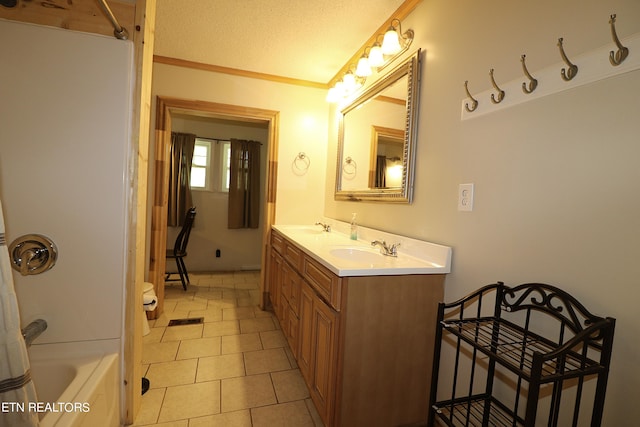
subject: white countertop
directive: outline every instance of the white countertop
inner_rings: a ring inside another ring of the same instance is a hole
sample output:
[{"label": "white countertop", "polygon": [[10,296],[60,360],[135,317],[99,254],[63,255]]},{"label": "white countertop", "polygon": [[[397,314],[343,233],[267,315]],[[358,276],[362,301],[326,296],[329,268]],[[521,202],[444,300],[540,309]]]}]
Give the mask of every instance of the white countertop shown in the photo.
[{"label": "white countertop", "polygon": [[[348,235],[338,230],[344,229],[344,224],[331,220],[332,231],[324,232],[320,226],[302,225],[273,225],[272,227],[290,240],[316,260],[337,275],[342,277],[354,276],[395,275],[424,274],[445,274],[451,271],[451,248],[444,246],[370,229],[359,227],[359,240],[351,240]],[[381,254],[379,248],[370,246],[373,240],[384,240],[389,244],[400,243],[397,252],[397,257],[385,256]]]}]

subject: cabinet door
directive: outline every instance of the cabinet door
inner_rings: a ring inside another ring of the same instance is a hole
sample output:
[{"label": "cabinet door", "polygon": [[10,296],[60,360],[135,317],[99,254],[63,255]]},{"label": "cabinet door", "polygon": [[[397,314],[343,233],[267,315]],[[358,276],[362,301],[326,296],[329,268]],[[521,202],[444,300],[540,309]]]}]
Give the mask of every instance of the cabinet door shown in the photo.
[{"label": "cabinet door", "polygon": [[310,385],[312,378],[312,358],[313,352],[312,329],[313,308],[314,292],[306,282],[302,281],[301,285],[299,301],[299,340],[297,360],[301,373],[305,379],[306,383]]},{"label": "cabinet door", "polygon": [[337,359],[338,314],[318,297],[314,295],[312,314],[312,344],[313,348],[311,394],[312,398],[321,417],[326,425],[332,425],[333,411],[335,403],[335,392],[337,385],[336,371]]},{"label": "cabinet door", "polygon": [[276,251],[272,250],[271,251],[268,274],[269,282],[269,297],[275,313],[278,315],[280,311],[280,294],[282,278],[282,271],[283,259]]}]

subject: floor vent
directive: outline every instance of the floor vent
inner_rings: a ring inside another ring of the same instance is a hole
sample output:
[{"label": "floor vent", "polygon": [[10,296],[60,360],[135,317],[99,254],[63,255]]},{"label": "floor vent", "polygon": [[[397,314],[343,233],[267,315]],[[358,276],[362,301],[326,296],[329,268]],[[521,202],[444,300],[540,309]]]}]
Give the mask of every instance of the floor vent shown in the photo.
[{"label": "floor vent", "polygon": [[168,326],[190,325],[195,324],[199,324],[203,323],[204,317],[200,317],[198,318],[197,318],[174,319],[170,320]]}]

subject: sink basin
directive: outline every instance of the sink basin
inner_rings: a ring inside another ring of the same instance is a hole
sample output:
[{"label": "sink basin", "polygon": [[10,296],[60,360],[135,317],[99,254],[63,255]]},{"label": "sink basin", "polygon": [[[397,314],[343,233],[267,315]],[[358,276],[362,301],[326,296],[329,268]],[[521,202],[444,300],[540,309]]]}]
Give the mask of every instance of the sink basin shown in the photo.
[{"label": "sink basin", "polygon": [[372,264],[388,261],[397,258],[386,257],[378,252],[357,248],[337,248],[329,250],[330,254],[341,259],[351,261]]}]

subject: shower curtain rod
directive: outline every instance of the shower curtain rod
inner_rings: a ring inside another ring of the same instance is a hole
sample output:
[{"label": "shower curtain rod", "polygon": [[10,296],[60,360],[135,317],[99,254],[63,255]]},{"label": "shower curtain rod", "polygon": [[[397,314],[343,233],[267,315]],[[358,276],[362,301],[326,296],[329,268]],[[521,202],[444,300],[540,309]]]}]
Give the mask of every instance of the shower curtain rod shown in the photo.
[{"label": "shower curtain rod", "polygon": [[114,28],[114,36],[118,39],[123,40],[127,40],[129,35],[127,30],[119,24],[113,13],[106,2],[106,0],[98,0],[98,2],[107,16],[107,17],[111,22]]}]

